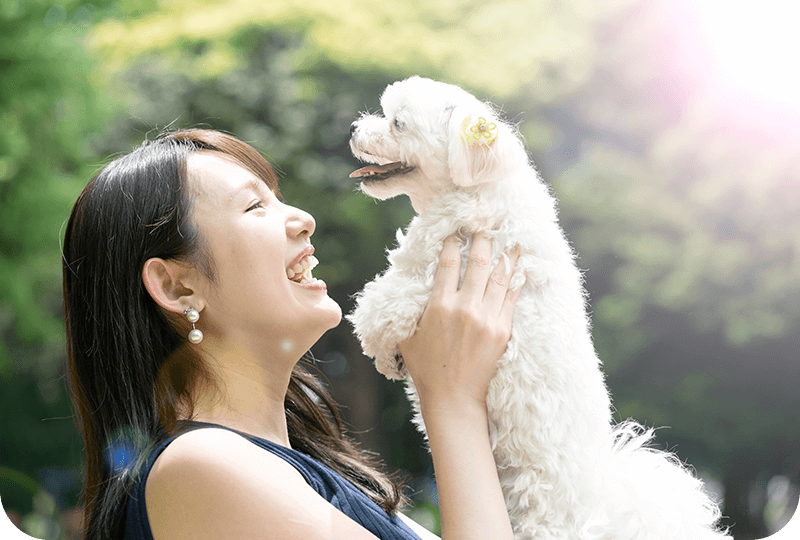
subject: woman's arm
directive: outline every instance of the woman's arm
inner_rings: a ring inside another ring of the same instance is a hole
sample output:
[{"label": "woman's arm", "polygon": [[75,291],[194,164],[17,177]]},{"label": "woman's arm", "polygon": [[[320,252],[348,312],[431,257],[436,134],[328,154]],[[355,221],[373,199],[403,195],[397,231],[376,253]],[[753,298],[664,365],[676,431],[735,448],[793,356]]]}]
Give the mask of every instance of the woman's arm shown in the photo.
[{"label": "woman's arm", "polygon": [[510,264],[491,269],[491,240],[484,235],[475,234],[462,286],[458,287],[460,272],[460,245],[455,238],[449,237],[444,244],[430,300],[416,333],[400,345],[400,350],[419,393],[422,413],[428,435],[437,483],[442,521],[443,540],[494,539],[512,539],[513,535],[490,446],[486,402],[489,382],[496,371],[496,363],[505,350],[510,334],[511,322],[518,291],[507,290],[519,251],[509,254]]}]

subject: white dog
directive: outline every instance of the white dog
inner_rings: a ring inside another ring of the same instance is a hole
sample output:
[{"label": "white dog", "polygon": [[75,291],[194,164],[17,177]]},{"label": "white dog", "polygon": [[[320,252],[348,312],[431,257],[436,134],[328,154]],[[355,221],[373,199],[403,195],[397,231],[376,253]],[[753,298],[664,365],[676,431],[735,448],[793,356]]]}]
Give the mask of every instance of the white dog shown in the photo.
[{"label": "white dog", "polygon": [[[357,307],[349,317],[365,353],[375,359],[377,369],[392,380],[408,377],[395,345],[412,334],[427,304],[444,238],[455,233],[468,240],[475,231],[484,230],[493,238],[494,263],[518,244],[523,248],[510,287],[524,286],[516,306],[510,341],[487,394],[491,441],[506,502],[517,539],[556,540],[710,540],[728,537],[716,528],[719,510],[704,492],[701,481],[692,476],[673,455],[646,447],[653,434],[632,421],[613,426],[610,400],[591,339],[580,270],[576,268],[570,247],[557,222],[555,201],[535,171],[513,127],[499,120],[492,108],[456,86],[415,77],[390,85],[380,99],[384,116],[364,115],[353,124],[350,146],[356,157],[372,164],[350,175],[362,177],[361,189],[378,200],[408,194],[417,214],[404,235],[398,230],[398,247],[389,252],[390,267],[357,295]],[[415,420],[424,434],[416,393],[409,377],[408,393],[417,411]],[[465,259],[470,247],[465,240],[462,253]]]}]

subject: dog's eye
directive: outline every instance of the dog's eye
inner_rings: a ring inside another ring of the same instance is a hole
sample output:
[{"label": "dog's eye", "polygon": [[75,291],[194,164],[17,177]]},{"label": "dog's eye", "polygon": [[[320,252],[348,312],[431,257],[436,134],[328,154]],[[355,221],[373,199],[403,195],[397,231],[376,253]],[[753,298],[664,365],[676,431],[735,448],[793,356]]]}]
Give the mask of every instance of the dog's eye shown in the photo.
[{"label": "dog's eye", "polygon": [[395,128],[399,131],[402,131],[404,127],[404,124],[398,119],[400,118],[395,118],[394,123]]}]

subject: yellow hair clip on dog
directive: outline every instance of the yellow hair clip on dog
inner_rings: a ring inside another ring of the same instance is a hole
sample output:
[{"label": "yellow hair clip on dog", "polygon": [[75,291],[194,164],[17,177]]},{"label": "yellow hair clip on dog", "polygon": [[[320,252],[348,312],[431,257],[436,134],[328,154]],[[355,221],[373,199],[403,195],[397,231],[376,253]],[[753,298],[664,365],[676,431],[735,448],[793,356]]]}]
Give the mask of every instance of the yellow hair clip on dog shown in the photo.
[{"label": "yellow hair clip on dog", "polygon": [[489,123],[484,117],[479,117],[476,123],[470,125],[470,118],[465,118],[462,124],[462,129],[461,138],[469,145],[489,145],[498,137],[497,125],[494,123]]}]

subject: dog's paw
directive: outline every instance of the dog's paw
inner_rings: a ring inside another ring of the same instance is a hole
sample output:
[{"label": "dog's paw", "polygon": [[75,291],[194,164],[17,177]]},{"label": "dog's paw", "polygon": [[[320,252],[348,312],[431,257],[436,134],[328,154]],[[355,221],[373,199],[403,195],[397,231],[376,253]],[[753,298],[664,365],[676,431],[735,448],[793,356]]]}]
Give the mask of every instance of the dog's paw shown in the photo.
[{"label": "dog's paw", "polygon": [[361,344],[364,354],[375,359],[375,364],[378,371],[390,379],[403,379],[409,376],[404,364],[400,361],[397,349],[398,344],[412,335],[416,330],[417,322],[421,316],[430,294],[429,288],[415,280],[401,276],[390,268],[386,273],[366,285],[361,293],[357,294],[355,310],[346,318],[353,324],[355,333]]}]

